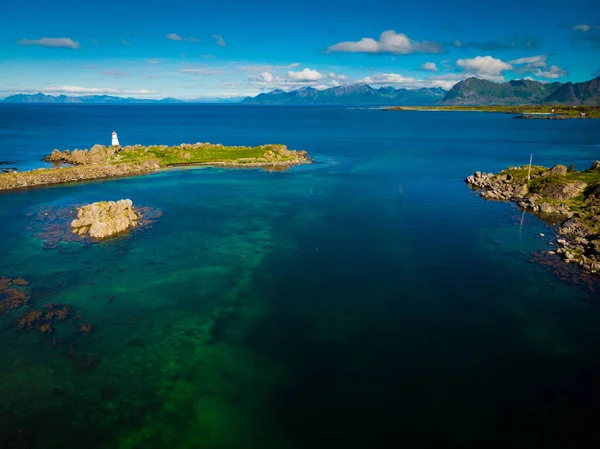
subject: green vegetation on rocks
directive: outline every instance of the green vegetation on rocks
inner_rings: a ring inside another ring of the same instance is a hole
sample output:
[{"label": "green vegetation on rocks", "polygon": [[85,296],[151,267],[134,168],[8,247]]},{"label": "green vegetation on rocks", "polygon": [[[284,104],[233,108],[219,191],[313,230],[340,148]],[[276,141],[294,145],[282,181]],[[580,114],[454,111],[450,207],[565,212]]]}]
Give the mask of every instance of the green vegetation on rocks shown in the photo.
[{"label": "green vegetation on rocks", "polygon": [[482,190],[480,196],[486,199],[516,202],[523,209],[529,211],[548,221],[559,223],[557,243],[559,247],[557,252],[565,261],[575,263],[591,273],[600,274],[600,161],[595,161],[590,169],[580,172],[562,165],[557,165],[549,169],[541,166],[533,166],[511,167],[496,174],[478,172],[466,178],[466,183],[475,190]]},{"label": "green vegetation on rocks", "polygon": [[417,111],[432,111],[477,112],[504,113],[510,114],[532,116],[527,118],[544,118],[544,113],[555,117],[568,118],[600,118],[600,107],[596,106],[565,106],[525,105],[511,106],[507,105],[481,106],[462,106],[454,105],[452,106],[398,106],[387,108],[387,110],[398,111],[414,110]]},{"label": "green vegetation on rocks", "polygon": [[274,167],[285,168],[295,165],[313,163],[312,159],[303,151],[288,150],[286,146],[277,144],[252,147],[234,146],[224,146],[219,144],[198,143],[173,146],[160,145],[152,146],[133,145],[124,147],[95,145],[89,150],[59,151],[55,150],[43,160],[59,164],[68,164],[72,166],[49,169],[41,169],[25,172],[0,174],[0,190],[10,190],[36,186],[114,177],[144,174],[164,168],[185,165],[208,165],[234,167]]}]

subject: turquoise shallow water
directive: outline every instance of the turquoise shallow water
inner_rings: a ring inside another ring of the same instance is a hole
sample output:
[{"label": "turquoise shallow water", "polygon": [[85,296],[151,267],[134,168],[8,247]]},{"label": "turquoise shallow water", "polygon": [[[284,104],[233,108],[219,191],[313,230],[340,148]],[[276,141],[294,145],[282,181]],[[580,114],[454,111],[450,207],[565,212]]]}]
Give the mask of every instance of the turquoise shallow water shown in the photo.
[{"label": "turquoise shallow water", "polygon": [[[5,447],[192,448],[278,448],[426,446],[481,447],[594,447],[598,440],[600,317],[596,283],[582,283],[576,272],[530,262],[538,252],[550,250],[554,229],[510,204],[484,201],[459,181],[476,170],[493,171],[527,162],[531,152],[538,164],[572,163],[583,169],[600,155],[600,130],[595,121],[521,121],[506,115],[471,113],[394,113],[367,109],[187,106],[0,106],[0,160],[9,160],[22,169],[44,165],[38,159],[54,148],[83,148],[106,141],[114,127],[123,143],[174,143],[203,141],[250,145],[275,142],[308,151],[319,163],[279,172],[201,168],[179,169],[141,177],[0,194],[1,276],[26,278],[30,305],[0,319],[0,438]],[[50,242],[39,235],[55,212],[64,217],[54,222],[59,230],[76,204],[125,198],[163,213],[149,226],[115,240],[94,244],[68,241]],[[54,323],[52,334],[17,328],[20,315],[56,303],[71,305],[69,319]],[[90,334],[81,333],[80,324],[93,324]]]}]

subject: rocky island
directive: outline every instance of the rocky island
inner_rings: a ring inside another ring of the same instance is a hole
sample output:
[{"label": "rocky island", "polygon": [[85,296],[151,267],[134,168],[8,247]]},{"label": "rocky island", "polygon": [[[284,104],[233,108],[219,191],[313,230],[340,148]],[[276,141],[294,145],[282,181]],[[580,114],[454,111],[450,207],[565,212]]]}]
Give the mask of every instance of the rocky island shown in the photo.
[{"label": "rocky island", "polygon": [[286,168],[294,165],[314,163],[305,151],[288,150],[285,145],[275,144],[252,147],[236,146],[224,146],[220,144],[198,143],[192,144],[183,144],[175,146],[160,145],[152,146],[133,145],[124,147],[95,145],[89,150],[54,151],[43,160],[68,166],[46,169],[40,169],[24,172],[12,172],[0,174],[0,190],[11,190],[39,186],[106,178],[140,175],[171,167],[187,165],[196,165],[238,167],[271,167]]},{"label": "rocky island", "polygon": [[123,199],[118,201],[98,202],[94,203],[78,208],[78,214],[76,219],[72,221],[71,226],[74,232],[84,237],[87,233],[91,238],[98,239],[103,239],[122,232],[137,226],[138,220],[141,216],[138,212],[134,210],[132,201],[129,199]]},{"label": "rocky island", "polygon": [[485,199],[516,202],[522,209],[533,213],[542,219],[559,225],[557,232],[557,254],[568,263],[575,263],[585,270],[600,275],[600,161],[595,161],[589,169],[580,172],[562,165],[557,165],[551,168],[536,166],[511,167],[496,174],[478,172],[467,177],[465,181],[471,188],[483,191],[479,194]]}]

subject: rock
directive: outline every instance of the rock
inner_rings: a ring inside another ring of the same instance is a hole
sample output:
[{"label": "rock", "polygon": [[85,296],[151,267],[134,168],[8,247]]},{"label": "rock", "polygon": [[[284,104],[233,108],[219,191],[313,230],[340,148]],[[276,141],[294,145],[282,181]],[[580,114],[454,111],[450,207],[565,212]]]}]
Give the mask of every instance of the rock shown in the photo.
[{"label": "rock", "polygon": [[50,162],[63,162],[75,165],[91,165],[95,164],[108,163],[114,155],[118,152],[119,148],[117,147],[104,147],[106,146],[95,144],[89,151],[76,149],[72,151],[66,150],[62,152],[56,149],[48,156],[43,160]]},{"label": "rock", "polygon": [[22,172],[7,174],[0,174],[0,191],[17,189],[87,180],[144,174],[158,170],[160,167],[156,161],[150,160],[139,163],[127,163],[107,165],[100,164],[85,167],[77,166],[64,168],[48,169],[40,169],[27,172]]},{"label": "rock", "polygon": [[548,220],[553,221],[551,216],[555,216],[557,218],[571,218],[574,213],[570,210],[568,206],[563,204],[554,204],[545,202],[541,202],[541,203],[533,205],[530,209],[534,212],[539,213],[542,217],[546,216]]},{"label": "rock", "polygon": [[528,193],[528,189],[527,184],[524,184],[517,187],[514,192],[514,196],[518,198],[523,197]]},{"label": "rock", "polygon": [[564,176],[566,175],[568,170],[566,166],[560,164],[553,167],[549,170],[543,173],[542,175],[543,177],[554,176]]},{"label": "rock", "polygon": [[597,160],[592,163],[591,170],[595,170],[599,168],[600,168],[600,161]]},{"label": "rock", "polygon": [[565,182],[553,182],[545,186],[539,193],[543,197],[555,200],[569,200],[574,198],[583,192],[587,185],[587,184],[581,181],[573,182],[563,181]]},{"label": "rock", "polygon": [[588,250],[592,255],[596,256],[600,256],[600,240],[594,240],[590,242],[588,246]]},{"label": "rock", "polygon": [[74,233],[77,233],[82,236],[86,234],[95,239],[103,239],[131,228],[136,227],[140,214],[134,210],[132,201],[129,199],[118,200],[120,201],[98,202],[94,203],[78,208],[77,218],[71,224]]}]

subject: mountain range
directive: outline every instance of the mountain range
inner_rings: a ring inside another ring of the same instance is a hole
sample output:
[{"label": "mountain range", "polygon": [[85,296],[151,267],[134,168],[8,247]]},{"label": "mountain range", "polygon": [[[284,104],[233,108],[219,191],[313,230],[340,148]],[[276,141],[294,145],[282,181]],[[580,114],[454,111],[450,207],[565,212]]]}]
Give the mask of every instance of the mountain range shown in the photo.
[{"label": "mountain range", "polygon": [[34,94],[18,94],[9,96],[0,101],[7,103],[45,103],[68,104],[170,104],[197,103],[236,103],[241,101],[245,97],[223,98],[195,98],[184,100],[169,97],[161,99],[141,99],[129,97],[122,97],[103,95],[70,96],[62,95],[54,96],[40,93]]},{"label": "mountain range", "polygon": [[543,83],[531,80],[514,80],[503,83],[496,83],[491,81],[474,78],[469,78],[454,85],[439,104],[444,105],[507,105],[530,104],[579,105],[600,105],[600,76],[589,81],[577,83],[568,82],[563,84],[559,82],[549,83]]},{"label": "mountain range", "polygon": [[288,91],[278,89],[252,97],[222,98],[199,98],[183,100],[174,98],[152,99],[127,98],[104,95],[70,96],[61,95],[54,96],[41,93],[12,95],[1,101],[8,103],[48,103],[89,104],[147,104],[154,103],[171,104],[194,103],[240,103],[248,105],[333,105],[356,106],[421,106],[444,105],[521,105],[525,104],[584,105],[600,105],[600,76],[588,81],[576,83],[568,82],[544,83],[532,80],[515,80],[499,83],[472,77],[459,82],[448,91],[441,88],[425,88],[411,89],[387,87],[376,88],[362,83],[339,86],[321,90],[309,87]]},{"label": "mountain range", "polygon": [[403,88],[397,89],[390,87],[383,87],[376,89],[366,84],[350,84],[321,90],[310,87],[304,87],[297,90],[289,91],[275,90],[271,92],[259,94],[255,97],[248,97],[243,100],[242,104],[267,105],[387,105],[434,105],[443,99],[447,92],[440,88],[424,88],[408,90]]}]

